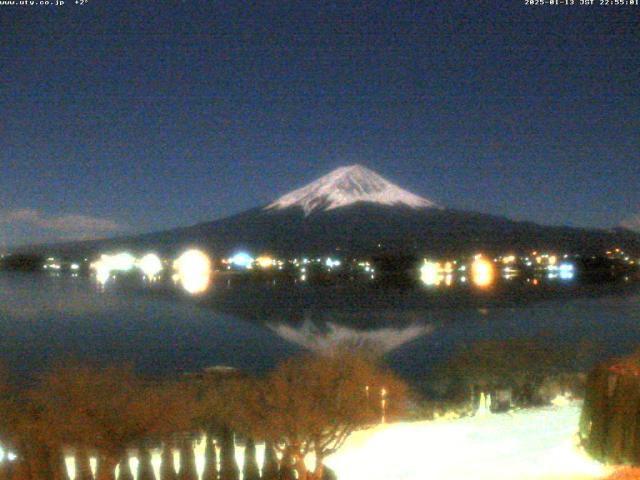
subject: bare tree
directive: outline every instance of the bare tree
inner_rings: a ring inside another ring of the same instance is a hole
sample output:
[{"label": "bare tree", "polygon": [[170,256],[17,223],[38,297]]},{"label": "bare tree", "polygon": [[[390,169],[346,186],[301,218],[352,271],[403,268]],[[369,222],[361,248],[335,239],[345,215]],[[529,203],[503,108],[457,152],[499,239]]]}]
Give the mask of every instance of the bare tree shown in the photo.
[{"label": "bare tree", "polygon": [[628,357],[609,361],[595,367],[588,376],[586,392],[580,422],[580,434],[582,442],[587,452],[599,461],[606,463],[640,465],[640,422],[638,418],[640,411],[640,351]]},{"label": "bare tree", "polygon": [[[310,355],[293,358],[277,367],[254,393],[248,392],[244,402],[245,408],[244,417],[251,419],[250,426],[257,438],[268,439],[281,450],[284,459],[291,458],[299,480],[320,480],[324,475],[324,458],[338,450],[355,430],[385,419],[392,419],[404,408],[407,386],[393,374],[362,355],[345,351],[340,351],[328,356],[318,356]],[[315,453],[316,465],[312,472],[307,470],[304,459],[311,452]],[[281,465],[281,470],[286,469],[286,465]]]},{"label": "bare tree", "polygon": [[129,455],[125,453],[120,461],[119,466],[119,473],[118,480],[134,480],[130,465],[129,459]]},{"label": "bare tree", "polygon": [[220,480],[239,480],[239,468],[236,461],[235,454],[235,439],[234,432],[229,427],[225,426],[222,428],[221,441],[220,464]]},{"label": "bare tree", "polygon": [[193,440],[188,437],[182,439],[180,446],[180,470],[178,476],[179,480],[197,480],[198,477],[196,469],[194,449]]},{"label": "bare tree", "polygon": [[151,455],[146,445],[142,444],[138,450],[138,461],[139,459],[137,479],[140,480],[155,480],[155,476],[152,465],[151,460]]},{"label": "bare tree", "polygon": [[93,480],[93,474],[91,470],[89,454],[87,450],[82,448],[75,452],[75,458],[76,478],[79,480]]},{"label": "bare tree", "polygon": [[97,368],[76,364],[65,364],[42,376],[38,384],[31,392],[31,397],[39,410],[51,436],[61,444],[96,451],[98,460],[97,480],[115,480],[115,468],[126,452],[126,448],[154,431],[166,412],[162,396],[155,386],[143,381],[129,366]]},{"label": "bare tree", "polygon": [[0,434],[5,448],[13,451],[17,456],[16,461],[4,466],[12,470],[10,477],[30,480],[42,478],[60,479],[62,472],[58,463],[61,453],[60,446],[55,436],[50,433],[41,411],[25,391],[11,388],[4,375],[0,374],[0,391],[0,408],[2,412],[0,416]]},{"label": "bare tree", "polygon": [[161,457],[160,480],[176,480],[177,478],[173,457],[172,447],[171,443],[165,442],[162,452]]},{"label": "bare tree", "polygon": [[260,472],[257,461],[256,456],[256,448],[254,440],[252,438],[248,438],[245,445],[244,459],[243,470],[243,480],[260,480]]},{"label": "bare tree", "polygon": [[275,449],[271,441],[267,440],[265,443],[265,447],[262,471],[262,480],[277,480],[279,471],[278,459],[276,454]]},{"label": "bare tree", "polygon": [[209,431],[206,435],[205,458],[205,462],[204,469],[202,477],[203,480],[218,480],[218,472],[217,457],[216,448],[212,433]]},{"label": "bare tree", "polygon": [[205,430],[211,436],[215,434],[218,438],[220,467],[218,472],[220,480],[236,480],[241,476],[235,457],[235,431],[240,427],[246,432],[247,419],[244,414],[244,401],[247,396],[247,392],[253,384],[253,380],[237,373],[231,375],[207,374],[198,379],[197,410],[197,421],[201,430]]}]

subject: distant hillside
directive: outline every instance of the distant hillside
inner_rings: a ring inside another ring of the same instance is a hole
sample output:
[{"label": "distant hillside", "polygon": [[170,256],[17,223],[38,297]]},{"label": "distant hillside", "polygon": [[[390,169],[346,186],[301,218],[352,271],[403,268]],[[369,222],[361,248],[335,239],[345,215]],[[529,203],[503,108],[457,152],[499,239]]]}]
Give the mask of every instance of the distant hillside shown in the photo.
[{"label": "distant hillside", "polygon": [[528,222],[516,222],[503,217],[437,207],[434,202],[401,189],[370,170],[357,165],[338,169],[310,184],[287,194],[265,207],[253,209],[222,219],[186,227],[129,237],[23,248],[19,251],[93,254],[103,251],[121,249],[140,251],[153,250],[171,255],[188,246],[198,246],[219,254],[225,255],[242,248],[256,253],[267,252],[284,255],[341,253],[357,255],[369,255],[381,253],[428,253],[436,254],[484,251],[504,252],[543,249],[584,253],[601,253],[615,246],[640,254],[640,234],[627,229],[594,230],[557,226],[544,226]]}]

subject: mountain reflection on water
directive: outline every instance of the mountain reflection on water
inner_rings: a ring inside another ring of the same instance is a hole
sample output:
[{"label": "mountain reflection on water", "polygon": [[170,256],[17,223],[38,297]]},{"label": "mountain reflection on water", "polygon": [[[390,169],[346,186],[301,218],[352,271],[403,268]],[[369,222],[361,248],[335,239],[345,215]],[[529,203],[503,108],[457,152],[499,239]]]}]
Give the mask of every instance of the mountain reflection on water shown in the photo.
[{"label": "mountain reflection on water", "polygon": [[301,325],[297,326],[285,323],[273,324],[267,324],[277,335],[286,340],[308,350],[320,353],[334,351],[341,348],[360,348],[381,355],[388,353],[399,348],[403,345],[432,332],[434,327],[430,325],[415,324],[404,327],[395,327],[391,326],[369,330],[361,330],[331,321],[327,321],[319,324],[310,319],[306,319]]},{"label": "mountain reflection on water", "polygon": [[7,364],[14,378],[22,378],[48,367],[54,361],[70,357],[100,363],[127,362],[149,374],[194,371],[213,365],[228,365],[256,373],[264,372],[283,359],[303,350],[317,351],[341,345],[366,346],[383,354],[391,366],[409,379],[419,382],[461,350],[483,341],[535,339],[562,352],[567,368],[588,366],[599,359],[629,353],[640,345],[640,298],[636,289],[628,289],[621,295],[605,289],[607,295],[574,297],[568,295],[525,302],[510,298],[503,301],[470,301],[448,296],[441,304],[434,295],[427,306],[420,306],[416,299],[420,294],[412,291],[395,291],[349,299],[350,292],[310,290],[305,291],[262,288],[228,288],[215,285],[210,294],[195,298],[160,288],[130,288],[125,285],[113,285],[100,291],[88,278],[0,273],[0,360]]}]

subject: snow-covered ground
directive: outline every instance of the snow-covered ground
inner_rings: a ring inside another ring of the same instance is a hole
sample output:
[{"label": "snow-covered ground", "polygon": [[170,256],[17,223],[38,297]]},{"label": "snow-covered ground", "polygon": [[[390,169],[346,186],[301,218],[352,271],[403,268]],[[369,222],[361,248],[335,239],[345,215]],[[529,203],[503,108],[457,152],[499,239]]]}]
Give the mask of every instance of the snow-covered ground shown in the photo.
[{"label": "snow-covered ground", "polygon": [[[389,424],[358,432],[351,436],[340,451],[326,460],[326,464],[336,471],[339,480],[591,480],[604,478],[608,472],[605,468],[590,459],[577,448],[575,438],[581,406],[578,402],[562,406],[518,411],[512,413],[480,416],[458,419]],[[201,477],[204,465],[204,438],[196,447],[196,465]],[[153,452],[153,464],[159,479],[160,452]],[[236,458],[242,470],[244,448],[236,447]],[[258,462],[262,464],[264,447],[258,444],[257,451]],[[72,458],[67,458],[70,477],[75,478]],[[179,470],[179,458],[177,450],[174,454],[175,467]],[[132,471],[136,471],[138,460],[131,458]],[[314,460],[309,457],[308,466],[313,469]],[[91,465],[95,470],[95,458]]]},{"label": "snow-covered ground", "polygon": [[500,480],[585,480],[602,478],[607,473],[601,465],[591,460],[576,447],[576,434],[580,412],[580,404],[572,403],[565,406],[526,410],[511,413],[456,419],[382,425],[372,429],[355,433],[339,452],[327,459],[326,464],[335,470],[339,480]]}]

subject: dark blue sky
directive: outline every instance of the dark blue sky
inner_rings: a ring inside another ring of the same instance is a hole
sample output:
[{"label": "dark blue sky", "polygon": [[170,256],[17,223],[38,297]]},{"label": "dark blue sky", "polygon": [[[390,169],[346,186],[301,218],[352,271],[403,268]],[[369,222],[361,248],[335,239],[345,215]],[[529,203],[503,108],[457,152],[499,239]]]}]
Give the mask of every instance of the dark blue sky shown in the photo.
[{"label": "dark blue sky", "polygon": [[542,223],[610,227],[640,212],[640,7],[531,7],[518,0],[487,2],[258,2],[90,0],[85,7],[0,7],[0,245],[120,232],[139,232],[209,220],[264,203],[343,164],[362,163],[409,190],[450,207],[483,211]]}]

